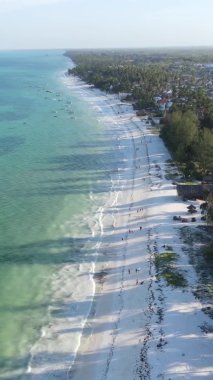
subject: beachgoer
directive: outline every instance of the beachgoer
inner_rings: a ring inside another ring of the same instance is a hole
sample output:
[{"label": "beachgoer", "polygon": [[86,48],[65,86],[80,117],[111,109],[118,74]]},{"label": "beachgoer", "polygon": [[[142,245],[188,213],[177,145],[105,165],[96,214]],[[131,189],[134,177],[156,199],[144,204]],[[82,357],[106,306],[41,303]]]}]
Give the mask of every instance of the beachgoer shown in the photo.
[{"label": "beachgoer", "polygon": [[138,285],[139,281],[138,283],[138,278],[136,281],[136,285]]},{"label": "beachgoer", "polygon": [[142,281],[141,280],[140,285],[143,285],[144,281]]},{"label": "beachgoer", "polygon": [[130,269],[128,269],[128,273],[130,274]]}]

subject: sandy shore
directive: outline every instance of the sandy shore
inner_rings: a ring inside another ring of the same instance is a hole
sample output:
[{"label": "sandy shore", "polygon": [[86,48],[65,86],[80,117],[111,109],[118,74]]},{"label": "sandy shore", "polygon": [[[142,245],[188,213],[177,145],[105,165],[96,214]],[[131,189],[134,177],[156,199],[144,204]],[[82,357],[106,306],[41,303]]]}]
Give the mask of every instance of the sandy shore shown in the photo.
[{"label": "sandy shore", "polygon": [[[111,194],[117,201],[105,210],[103,218],[104,234],[99,259],[96,265],[96,293],[92,309],[85,326],[75,362],[71,367],[67,369],[68,353],[64,362],[62,356],[57,368],[58,378],[56,373],[46,377],[39,370],[33,379],[57,378],[77,380],[166,379],[200,379],[213,377],[212,356],[212,334],[203,332],[201,328],[204,324],[211,324],[209,317],[202,312],[202,305],[193,295],[192,290],[196,280],[196,275],[183,250],[183,243],[179,237],[180,222],[173,222],[173,215],[187,216],[186,204],[178,198],[176,188],[166,177],[169,155],[161,140],[150,125],[136,117],[131,105],[121,103],[118,97],[105,95],[96,90],[82,89],[82,93],[96,110],[101,122],[107,123],[113,127],[117,148],[123,153],[123,165],[115,169],[112,178],[113,188],[117,195]],[[156,272],[155,257],[166,250],[169,245],[179,258],[176,264],[188,280],[185,288],[168,286],[163,278]],[[201,215],[196,215],[199,221]],[[193,203],[199,207],[198,202]],[[69,343],[66,348],[68,352]]]},{"label": "sandy shore", "polygon": [[[173,379],[212,378],[213,372],[211,357],[212,349],[211,334],[205,334],[200,327],[212,321],[201,311],[202,306],[192,293],[192,289],[196,281],[195,273],[182,249],[183,245],[179,238],[178,228],[181,223],[174,224],[173,215],[188,217],[185,203],[178,198],[175,186],[165,178],[168,167],[167,161],[170,157],[163,143],[150,125],[134,116],[131,106],[121,104],[119,100],[104,96],[105,101],[111,108],[111,117],[116,129],[115,134],[118,140],[117,148],[124,150],[125,169],[118,170],[120,176],[114,179],[114,187],[120,189],[116,206],[105,211],[105,227],[102,251],[105,259],[97,264],[96,271],[100,273],[104,271],[103,282],[98,284],[93,310],[87,323],[75,363],[70,373],[70,379],[76,380],[85,379],[89,380],[122,379]],[[164,280],[157,277],[154,261],[156,255],[165,251],[168,245],[180,256],[178,264],[188,280],[188,285],[183,288],[167,286]],[[102,103],[101,110],[106,116]],[[109,215],[113,216],[113,226]],[[193,203],[198,206],[198,202]]]}]

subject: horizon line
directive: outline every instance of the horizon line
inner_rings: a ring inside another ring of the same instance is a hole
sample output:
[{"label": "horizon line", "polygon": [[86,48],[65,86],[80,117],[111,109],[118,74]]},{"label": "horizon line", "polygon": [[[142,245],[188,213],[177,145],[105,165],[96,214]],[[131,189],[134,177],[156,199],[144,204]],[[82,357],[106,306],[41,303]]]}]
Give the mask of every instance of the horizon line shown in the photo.
[{"label": "horizon line", "polygon": [[213,49],[213,45],[191,45],[183,46],[179,45],[175,46],[167,45],[169,46],[150,46],[138,47],[140,46],[132,47],[66,47],[62,48],[58,47],[54,48],[47,47],[35,48],[0,48],[0,51],[51,51],[59,51],[80,50],[130,50],[147,50],[152,49],[156,50],[161,49],[185,49]]}]

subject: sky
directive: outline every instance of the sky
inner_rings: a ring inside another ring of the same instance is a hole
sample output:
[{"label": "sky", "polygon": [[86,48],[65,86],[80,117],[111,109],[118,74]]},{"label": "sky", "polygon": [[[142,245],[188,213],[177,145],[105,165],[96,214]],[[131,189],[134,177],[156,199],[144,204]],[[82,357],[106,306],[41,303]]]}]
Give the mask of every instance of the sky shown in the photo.
[{"label": "sky", "polygon": [[213,0],[0,0],[0,50],[11,49],[48,49],[87,48],[125,48],[199,46],[213,46],[213,24],[212,20],[213,10]]}]

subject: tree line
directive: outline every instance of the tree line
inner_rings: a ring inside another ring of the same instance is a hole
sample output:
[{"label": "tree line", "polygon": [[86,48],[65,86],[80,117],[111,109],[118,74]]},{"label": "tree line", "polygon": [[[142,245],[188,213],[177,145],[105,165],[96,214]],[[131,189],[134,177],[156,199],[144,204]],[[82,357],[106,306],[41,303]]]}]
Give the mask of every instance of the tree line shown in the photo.
[{"label": "tree line", "polygon": [[205,175],[213,173],[213,131],[208,128],[202,128],[195,112],[191,110],[182,111],[174,111],[168,114],[161,129],[161,136],[172,153],[175,160],[180,163],[187,178],[193,178],[202,179]]},{"label": "tree line", "polygon": [[[209,98],[204,85],[212,80],[213,84],[213,73],[206,71],[198,62],[208,62],[213,63],[213,50],[205,50],[179,51],[166,49],[162,51],[136,50],[94,51],[73,51],[66,53],[72,59],[76,66],[69,70],[69,74],[76,75],[86,82],[104,91],[115,93],[125,93],[127,100],[131,101],[136,109],[148,111],[152,115],[160,112],[154,97],[165,94],[169,89],[172,93],[173,107],[168,111],[162,113],[163,123],[161,135],[176,161],[180,163],[184,172],[187,177],[202,179],[207,174],[213,174],[213,100]],[[197,76],[199,85],[195,86]]]}]

